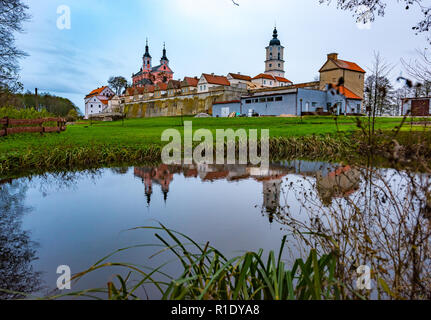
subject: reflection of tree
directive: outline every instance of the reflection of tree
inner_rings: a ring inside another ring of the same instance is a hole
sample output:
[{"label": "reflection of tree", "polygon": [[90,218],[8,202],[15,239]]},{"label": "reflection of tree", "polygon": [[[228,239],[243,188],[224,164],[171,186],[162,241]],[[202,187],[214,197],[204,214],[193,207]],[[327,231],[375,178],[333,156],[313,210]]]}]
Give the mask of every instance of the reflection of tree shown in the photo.
[{"label": "reflection of tree", "polygon": [[[30,240],[28,232],[22,230],[22,216],[30,209],[24,206],[24,201],[27,187],[18,181],[5,184],[0,184],[0,289],[28,294],[38,291],[41,283],[40,274],[33,271],[32,262],[37,259],[35,248],[36,244]],[[0,300],[23,298],[20,294],[0,292]]]},{"label": "reflection of tree", "polygon": [[[321,181],[305,178],[299,183],[291,184],[289,191],[295,195],[300,204],[300,208],[283,207],[276,219],[296,235],[299,247],[313,247],[325,252],[336,252],[338,256],[337,275],[347,287],[344,293],[347,297],[353,298],[352,292],[356,289],[354,285],[356,276],[355,270],[361,265],[368,265],[372,268],[375,291],[371,292],[363,292],[375,298],[416,299],[431,299],[431,222],[428,215],[430,204],[431,176],[394,170],[376,170],[368,168],[360,169],[362,185],[356,193],[343,192],[345,184],[334,187],[338,196],[325,204],[325,197],[321,198]],[[385,289],[386,283],[390,290]]]}]

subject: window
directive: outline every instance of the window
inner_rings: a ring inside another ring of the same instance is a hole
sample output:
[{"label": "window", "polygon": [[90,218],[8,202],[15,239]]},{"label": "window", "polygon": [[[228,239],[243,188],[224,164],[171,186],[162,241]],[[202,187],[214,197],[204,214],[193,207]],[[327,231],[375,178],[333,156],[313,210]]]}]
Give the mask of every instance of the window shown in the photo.
[{"label": "window", "polygon": [[281,67],[281,64],[279,62],[278,67]]},{"label": "window", "polygon": [[270,69],[272,66],[272,64],[269,64]]},{"label": "window", "polygon": [[266,98],[260,98],[259,101],[261,103],[265,103],[266,102]]},{"label": "window", "polygon": [[266,84],[266,80],[264,80],[263,83]]},{"label": "window", "polygon": [[252,100],[246,100],[246,104],[251,104]]},{"label": "window", "polygon": [[270,81],[270,85],[274,84],[272,83],[274,82]]},{"label": "window", "polygon": [[270,102],[274,102],[274,98],[272,97],[268,98],[267,97],[267,101]]},{"label": "window", "polygon": [[312,107],[317,107],[317,102],[312,102]]},{"label": "window", "polygon": [[253,101],[254,103],[258,103],[258,99],[254,99]]},{"label": "window", "polygon": [[282,54],[278,53],[278,60],[281,60],[281,55]]},{"label": "window", "polygon": [[283,101],[283,97],[279,96],[281,97],[277,97],[276,96],[275,101]]}]

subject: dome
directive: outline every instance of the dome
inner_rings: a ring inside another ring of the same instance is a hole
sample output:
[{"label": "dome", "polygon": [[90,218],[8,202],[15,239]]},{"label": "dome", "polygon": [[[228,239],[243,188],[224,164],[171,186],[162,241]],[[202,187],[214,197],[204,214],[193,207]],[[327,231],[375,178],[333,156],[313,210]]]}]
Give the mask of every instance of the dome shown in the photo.
[{"label": "dome", "polygon": [[273,34],[273,38],[270,42],[270,46],[276,46],[274,45],[280,46],[281,44],[280,40],[278,38],[278,32],[276,28],[275,27]]}]

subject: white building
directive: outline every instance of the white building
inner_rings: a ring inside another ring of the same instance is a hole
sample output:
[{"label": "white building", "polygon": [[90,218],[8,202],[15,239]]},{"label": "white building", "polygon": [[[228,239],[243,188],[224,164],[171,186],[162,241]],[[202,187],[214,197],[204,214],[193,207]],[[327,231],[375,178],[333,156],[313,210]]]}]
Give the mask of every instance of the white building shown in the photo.
[{"label": "white building", "polygon": [[223,86],[227,87],[231,86],[231,84],[228,79],[224,76],[220,76],[212,74],[202,74],[202,75],[198,83],[198,93],[203,93],[208,92],[211,88]]},{"label": "white building", "polygon": [[108,107],[109,101],[115,94],[109,87],[105,86],[104,87],[98,88],[94,90],[89,94],[85,98],[85,119],[88,119],[92,115],[98,114],[104,112],[107,107]]}]

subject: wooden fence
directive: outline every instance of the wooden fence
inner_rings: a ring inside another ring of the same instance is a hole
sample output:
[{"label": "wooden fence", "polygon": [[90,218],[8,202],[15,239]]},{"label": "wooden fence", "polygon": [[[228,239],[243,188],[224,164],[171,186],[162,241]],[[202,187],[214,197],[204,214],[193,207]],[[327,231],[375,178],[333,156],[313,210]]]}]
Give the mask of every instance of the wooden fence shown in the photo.
[{"label": "wooden fence", "polygon": [[[55,132],[59,133],[66,130],[66,120],[62,118],[55,118],[33,119],[16,119],[2,118],[0,121],[0,137],[14,134],[23,133],[51,133]],[[43,124],[48,122],[56,122],[58,126],[54,127],[44,127]]]}]

